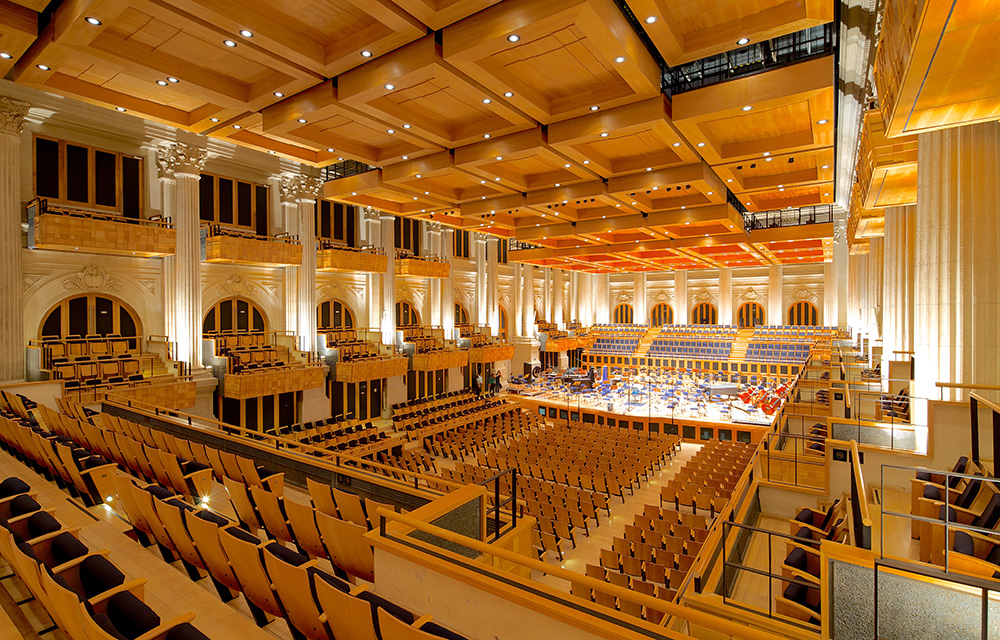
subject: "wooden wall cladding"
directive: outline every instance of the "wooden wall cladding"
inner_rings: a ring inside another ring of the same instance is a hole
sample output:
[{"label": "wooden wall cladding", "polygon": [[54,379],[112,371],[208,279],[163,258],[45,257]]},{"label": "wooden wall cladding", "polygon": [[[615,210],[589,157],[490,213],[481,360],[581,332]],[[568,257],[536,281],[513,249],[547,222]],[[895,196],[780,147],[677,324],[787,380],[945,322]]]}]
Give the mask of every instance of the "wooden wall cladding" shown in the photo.
[{"label": "wooden wall cladding", "polygon": [[64,215],[41,215],[36,218],[34,233],[34,247],[43,249],[70,251],[78,250],[98,254],[137,255],[146,257],[171,255],[175,252],[176,233],[174,229],[152,225],[126,223],[124,217],[122,222]]},{"label": "wooden wall cladding", "polygon": [[469,351],[456,349],[427,353],[419,353],[414,355],[412,359],[412,369],[416,371],[436,371],[445,369],[462,367],[467,365],[469,361]]},{"label": "wooden wall cladding", "polygon": [[118,396],[170,409],[183,410],[194,406],[196,402],[196,382],[176,382],[172,383],[143,385],[127,389],[115,389],[113,393]]},{"label": "wooden wall cladding", "polygon": [[206,238],[206,255],[205,260],[209,262],[228,262],[246,264],[265,264],[279,266],[296,266],[302,264],[302,246],[297,244],[257,239],[249,237],[241,237],[220,235]]},{"label": "wooden wall cladding", "polygon": [[388,378],[395,376],[405,376],[408,370],[409,360],[405,357],[389,357],[391,358],[371,359],[349,362],[337,362],[335,370],[335,378],[336,382],[354,383],[371,380]]},{"label": "wooden wall cladding", "polygon": [[395,260],[395,274],[399,276],[408,276],[434,278],[448,278],[450,267],[449,263],[426,260],[404,258]]},{"label": "wooden wall cladding", "polygon": [[322,249],[317,252],[316,269],[322,270],[384,273],[387,268],[387,256],[382,254],[336,249]]},{"label": "wooden wall cladding", "polygon": [[509,360],[513,357],[514,349],[514,345],[510,344],[494,345],[472,348],[469,352],[469,361],[476,363],[493,362]]},{"label": "wooden wall cladding", "polygon": [[239,399],[259,397],[303,390],[323,386],[326,373],[322,367],[314,366],[266,370],[237,374],[226,374],[224,381],[224,397]]}]

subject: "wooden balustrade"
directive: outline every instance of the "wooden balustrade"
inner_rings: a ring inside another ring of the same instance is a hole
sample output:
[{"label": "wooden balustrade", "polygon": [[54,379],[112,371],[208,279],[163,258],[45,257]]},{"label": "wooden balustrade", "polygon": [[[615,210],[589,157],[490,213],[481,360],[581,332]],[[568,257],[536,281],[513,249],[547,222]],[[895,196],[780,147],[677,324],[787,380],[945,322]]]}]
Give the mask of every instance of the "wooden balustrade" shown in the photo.
[{"label": "wooden balustrade", "polygon": [[475,347],[469,350],[469,361],[475,363],[482,363],[509,360],[513,357],[514,345],[510,344],[499,344],[495,345],[486,345],[479,347]]},{"label": "wooden balustrade", "polygon": [[384,273],[387,268],[387,256],[382,253],[369,250],[361,250],[345,247],[339,247],[323,246],[317,252],[316,268],[320,271],[335,271]]},{"label": "wooden balustrade", "polygon": [[409,362],[405,356],[383,356],[379,357],[359,359],[348,362],[338,362],[335,366],[335,380],[339,382],[354,383],[371,380],[389,378],[395,376],[403,376],[407,374]]},{"label": "wooden balustrade", "polygon": [[443,350],[433,351],[415,354],[412,358],[412,369],[415,371],[435,371],[445,369],[456,368],[466,366],[470,359],[470,351],[459,349],[445,349]]},{"label": "wooden balustrade", "polygon": [[226,230],[213,230],[205,238],[203,261],[212,262],[267,265],[272,266],[295,266],[302,264],[302,245],[287,239],[267,237]]},{"label": "wooden balustrade", "polygon": [[174,254],[176,242],[176,231],[165,224],[110,215],[87,213],[46,213],[29,216],[29,248],[65,251],[81,251],[94,254],[133,255],[147,257],[159,257]]},{"label": "wooden balustrade", "polygon": [[239,399],[259,397],[309,389],[324,386],[325,372],[322,366],[294,366],[275,367],[225,375],[223,379],[223,397]]}]

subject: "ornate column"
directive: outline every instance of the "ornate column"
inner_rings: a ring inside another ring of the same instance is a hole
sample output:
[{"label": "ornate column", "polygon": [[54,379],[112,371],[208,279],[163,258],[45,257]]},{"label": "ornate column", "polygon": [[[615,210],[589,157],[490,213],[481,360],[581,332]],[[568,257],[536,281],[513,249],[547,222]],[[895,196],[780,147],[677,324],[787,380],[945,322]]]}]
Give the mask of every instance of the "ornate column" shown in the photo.
[{"label": "ornate column", "polygon": [[783,279],[783,269],[780,265],[769,267],[768,292],[768,310],[766,319],[766,323],[770,325],[780,325],[784,324],[784,309],[782,279]]},{"label": "ornate column", "polygon": [[192,369],[202,369],[202,308],[199,198],[199,181],[207,156],[205,149],[178,143],[174,143],[157,151],[157,162],[162,176],[172,175],[175,181],[173,210],[164,210],[172,218],[176,231],[176,244],[174,264],[174,285],[175,331],[174,340],[178,346],[175,358],[190,363]]},{"label": "ornate column", "polygon": [[522,290],[523,295],[522,304],[522,332],[525,337],[534,338],[535,326],[534,282],[534,266],[526,263],[522,266],[523,285]]},{"label": "ornate column", "polygon": [[500,335],[499,298],[498,262],[499,254],[499,240],[491,237],[487,242],[487,293],[486,297],[487,307],[486,317],[492,335],[496,336]]},{"label": "ornate column", "polygon": [[634,298],[634,323],[648,323],[650,319],[647,308],[647,283],[646,272],[633,274]]},{"label": "ornate column", "polygon": [[[432,326],[443,326],[442,315],[444,311],[441,304],[441,297],[442,279],[434,278],[429,278],[430,316],[429,321]],[[443,257],[441,244],[442,240],[442,225],[438,222],[425,222],[431,255]]]},{"label": "ornate column", "polygon": [[552,283],[552,276],[551,269],[547,267],[542,269],[544,274],[542,289],[542,319],[546,322],[551,322],[552,318],[551,313]]},{"label": "ornate column", "polygon": [[609,274],[592,274],[592,280],[597,282],[591,289],[591,307],[595,309],[595,323],[611,323],[612,309],[610,291],[610,278]]},{"label": "ornate column", "polygon": [[[172,293],[176,290],[175,280],[176,274],[176,259],[174,255],[168,255],[161,258],[161,273],[163,280],[163,291],[167,293],[162,296],[165,336],[177,336],[177,321],[176,298]],[[157,161],[158,171],[158,178],[161,194],[161,212],[165,215],[171,215],[175,211],[176,181],[174,174],[175,167],[166,162],[166,167],[159,162],[156,150],[154,150],[153,159]]]},{"label": "ornate column", "polygon": [[302,245],[302,263],[298,270],[298,299],[297,330],[299,348],[304,351],[314,351],[316,339],[316,252],[315,211],[318,194],[322,186],[322,181],[318,178],[301,175],[294,175],[290,180],[290,189],[297,205],[297,217],[300,241]]},{"label": "ornate column", "polygon": [[[894,351],[913,351],[914,303],[914,281],[913,277],[915,241],[915,206],[904,207],[890,207],[885,210],[883,297],[883,354],[886,359],[903,360],[903,356],[895,355]],[[883,377],[888,376],[888,367],[883,366]]]},{"label": "ornate column", "polygon": [[[365,312],[366,316],[366,327],[373,331],[381,329],[382,306],[381,286],[382,273],[367,273],[366,277],[367,291]],[[378,248],[382,246],[379,212],[373,208],[365,207],[362,211],[363,226],[365,230],[366,243]],[[387,255],[391,261],[394,252],[391,248]]]},{"label": "ornate column", "polygon": [[718,322],[722,325],[736,324],[734,316],[733,306],[732,283],[732,268],[724,267],[719,270],[719,299]]},{"label": "ornate column", "polygon": [[689,311],[687,288],[687,272],[683,270],[674,271],[674,309],[675,313],[674,318],[675,324],[687,324],[691,322]]},{"label": "ornate column", "polygon": [[[299,231],[297,204],[292,181],[294,177],[292,174],[284,174],[280,177],[278,186],[280,214],[282,218],[285,232],[298,235]],[[295,266],[283,267],[283,281],[285,324],[285,331],[298,331],[298,280],[300,267]]]},{"label": "ornate column", "polygon": [[854,336],[868,333],[867,317],[863,310],[867,300],[866,286],[867,282],[867,256],[863,254],[856,254],[849,257],[848,320]]},{"label": "ornate column", "polygon": [[384,344],[395,344],[396,333],[395,312],[395,277],[394,216],[382,213],[380,218],[381,244],[387,255],[387,271],[383,274],[381,287],[382,299],[380,326],[382,334],[382,340]]},{"label": "ornate column", "polygon": [[471,311],[472,318],[469,319],[473,324],[482,325],[488,323],[487,312],[487,237],[483,234],[472,231],[471,235],[474,243],[474,263],[476,267],[474,297],[473,295],[474,307]]},{"label": "ornate column", "polygon": [[843,326],[847,324],[846,311],[848,306],[846,302],[848,249],[846,239],[846,232],[844,220],[834,222],[834,242],[831,261],[824,263],[824,326]]},{"label": "ornate column", "polygon": [[553,321],[559,329],[565,328],[564,313],[564,272],[559,268],[554,271],[553,294]]},{"label": "ornate column", "polygon": [[445,258],[451,266],[448,277],[441,281],[440,311],[445,337],[453,340],[455,327],[454,316],[454,229],[446,227],[443,231],[441,250],[441,256]]},{"label": "ornate column", "polygon": [[3,262],[3,268],[0,272],[0,381],[17,381],[25,379],[25,348],[23,322],[21,256],[21,215],[20,196],[21,190],[20,155],[21,130],[30,105],[0,96],[0,258]]},{"label": "ornate column", "polygon": [[[916,245],[914,261],[915,283],[914,319],[916,362],[916,391],[918,396],[937,398],[939,394],[935,381],[995,385],[1000,383],[1000,297],[996,276],[1000,271],[1000,219],[997,214],[1000,204],[1000,124],[991,122],[920,134],[918,156],[920,167],[915,221]],[[943,399],[965,399],[968,392],[961,390],[945,391]],[[996,392],[983,392],[986,398],[996,401],[1000,395]]]}]

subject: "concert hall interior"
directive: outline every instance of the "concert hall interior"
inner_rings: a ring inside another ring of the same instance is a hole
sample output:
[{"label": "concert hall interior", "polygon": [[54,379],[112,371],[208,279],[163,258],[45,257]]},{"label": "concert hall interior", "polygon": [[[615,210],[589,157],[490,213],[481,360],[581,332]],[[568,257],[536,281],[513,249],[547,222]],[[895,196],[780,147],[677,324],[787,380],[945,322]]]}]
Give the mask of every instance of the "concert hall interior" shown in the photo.
[{"label": "concert hall interior", "polygon": [[307,0],[0,0],[0,640],[553,640],[826,640],[1000,637],[1000,287],[1000,0]]}]

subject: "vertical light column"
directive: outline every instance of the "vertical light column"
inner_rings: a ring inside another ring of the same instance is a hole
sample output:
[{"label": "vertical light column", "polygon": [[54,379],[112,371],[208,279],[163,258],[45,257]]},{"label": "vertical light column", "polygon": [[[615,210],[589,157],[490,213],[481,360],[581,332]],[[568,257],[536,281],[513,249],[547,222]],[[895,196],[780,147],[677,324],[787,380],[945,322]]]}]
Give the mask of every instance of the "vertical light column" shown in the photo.
[{"label": "vertical light column", "polygon": [[499,240],[491,237],[487,242],[487,321],[492,335],[496,336],[500,335],[499,300],[498,264],[499,250]]},{"label": "vertical light column", "polygon": [[175,181],[174,206],[172,211],[165,211],[173,220],[176,232],[174,292],[175,298],[175,341],[178,347],[175,357],[190,364],[193,369],[200,369],[202,365],[202,313],[199,190],[200,175],[207,158],[206,149],[175,143],[157,151],[157,162],[163,175],[173,174]]},{"label": "vertical light column", "polygon": [[687,324],[691,322],[688,305],[687,284],[687,272],[684,270],[678,270],[674,272],[674,320],[676,324]]},{"label": "vertical light column", "polygon": [[884,241],[882,237],[870,238],[867,269],[866,274],[867,280],[866,287],[867,301],[865,308],[870,335],[873,341],[882,337],[882,324],[883,286],[882,282],[884,270]]},{"label": "vertical light column", "polygon": [[487,273],[487,241],[485,235],[477,232],[471,233],[474,244],[474,261],[476,266],[474,298],[474,307],[471,320],[473,324],[482,325],[487,323]]},{"label": "vertical light column", "polygon": [[770,325],[780,325],[784,324],[783,286],[782,288],[783,269],[780,265],[769,267],[768,294],[768,310],[766,323]]},{"label": "vertical light column", "polygon": [[[436,278],[429,278],[430,310],[430,316],[429,321],[432,326],[443,327],[441,297],[442,279]],[[442,225],[438,222],[425,222],[431,254],[436,256],[443,257],[441,244],[442,232]]]},{"label": "vertical light column", "polygon": [[513,321],[513,332],[511,335],[511,342],[515,338],[523,337],[523,267],[521,263],[515,263],[514,268],[514,277],[513,290],[511,298],[512,302],[512,306],[509,319]]},{"label": "vertical light column", "polygon": [[633,307],[634,313],[634,322],[640,324],[649,322],[647,307],[647,276],[645,272],[633,274],[634,298],[634,303]]},{"label": "vertical light column", "polygon": [[383,275],[381,284],[382,302],[380,327],[382,334],[382,343],[387,344],[395,344],[396,333],[395,314],[395,277],[394,216],[383,213],[380,218],[381,244],[387,255],[387,269]]},{"label": "vertical light column", "polygon": [[591,274],[592,281],[591,294],[591,305],[595,312],[595,323],[610,323],[612,315],[612,308],[610,296],[610,278],[609,274]]},{"label": "vertical light column", "polygon": [[293,180],[293,189],[296,199],[299,236],[302,247],[302,261],[298,273],[298,304],[297,331],[300,350],[311,351],[315,350],[316,334],[316,253],[315,210],[318,194],[322,184],[321,179],[298,174]]},{"label": "vertical light column", "polygon": [[[297,205],[293,188],[293,174],[282,174],[278,185],[280,214],[283,221],[283,231],[292,234],[298,234],[299,230]],[[283,267],[283,278],[285,329],[289,331],[298,331],[298,273],[300,267],[296,266]]]},{"label": "vertical light column", "polygon": [[25,379],[25,348],[23,322],[21,255],[20,158],[21,129],[29,109],[29,104],[0,97],[0,258],[3,262],[3,267],[0,271],[0,381],[18,381]]},{"label": "vertical light column", "polygon": [[[377,330],[381,331],[382,311],[382,301],[381,288],[383,275],[379,273],[369,273],[366,275],[367,285],[366,305],[367,321],[366,326],[373,331]],[[370,207],[366,207],[361,210],[366,241],[370,246],[382,248],[381,225],[378,211]],[[386,254],[389,260],[392,261],[393,251],[391,248]]]},{"label": "vertical light column", "polygon": [[546,267],[542,269],[543,274],[542,291],[542,319],[546,322],[551,322],[551,310],[552,288],[552,276],[551,269]]},{"label": "vertical light column", "polygon": [[852,328],[852,333],[855,337],[859,334],[868,334],[867,315],[863,312],[867,301],[867,256],[863,254],[856,254],[849,257],[848,318],[849,323]]},{"label": "vertical light column", "polygon": [[442,325],[446,339],[453,339],[455,326],[454,317],[454,262],[453,258],[454,250],[454,230],[450,228],[444,228],[440,254],[450,265],[448,277],[441,280],[441,298],[440,303]]},{"label": "vertical light column", "polygon": [[558,268],[554,272],[553,295],[553,321],[559,329],[565,328],[564,315],[564,293],[565,289],[564,282],[564,271]]},{"label": "vertical light column", "polygon": [[534,275],[534,266],[525,263],[522,267],[523,287],[522,328],[524,337],[534,338],[535,332]]},{"label": "vertical light column", "polygon": [[[164,330],[166,336],[177,336],[175,297],[172,293],[175,289],[176,264],[174,255],[168,255],[161,258],[161,273],[163,280],[163,291],[168,293],[163,296]],[[161,193],[161,212],[166,215],[175,210],[176,180],[173,173],[173,167],[166,171],[158,165],[158,181]],[[153,162],[157,160],[154,152]]]},{"label": "vertical light column", "polygon": [[[896,351],[913,351],[914,291],[915,206],[903,207],[889,207],[885,211],[883,298],[883,353],[886,358],[902,361],[903,356],[895,355]],[[883,367],[884,377],[888,375],[888,367]]]},{"label": "vertical light column", "polygon": [[824,263],[824,326],[843,326],[847,324],[846,313],[848,306],[846,302],[848,250],[845,225],[844,221],[834,221],[834,241],[831,261]]},{"label": "vertical light column", "polygon": [[732,283],[732,268],[724,267],[719,269],[719,300],[718,323],[722,325],[736,324],[734,316],[733,306]]},{"label": "vertical light column", "polygon": [[[999,385],[1000,378],[1000,290],[997,286],[997,275],[1000,271],[1000,217],[996,214],[1000,206],[1000,124],[993,122],[930,132],[919,136],[918,160],[920,167],[915,221],[916,245],[914,261],[915,283],[914,319],[916,362],[916,390],[918,396],[938,398],[937,382],[970,383],[980,385]],[[968,392],[964,390],[944,390],[943,399],[966,399]],[[996,392],[983,392],[987,398],[996,401],[1000,395]]]}]

